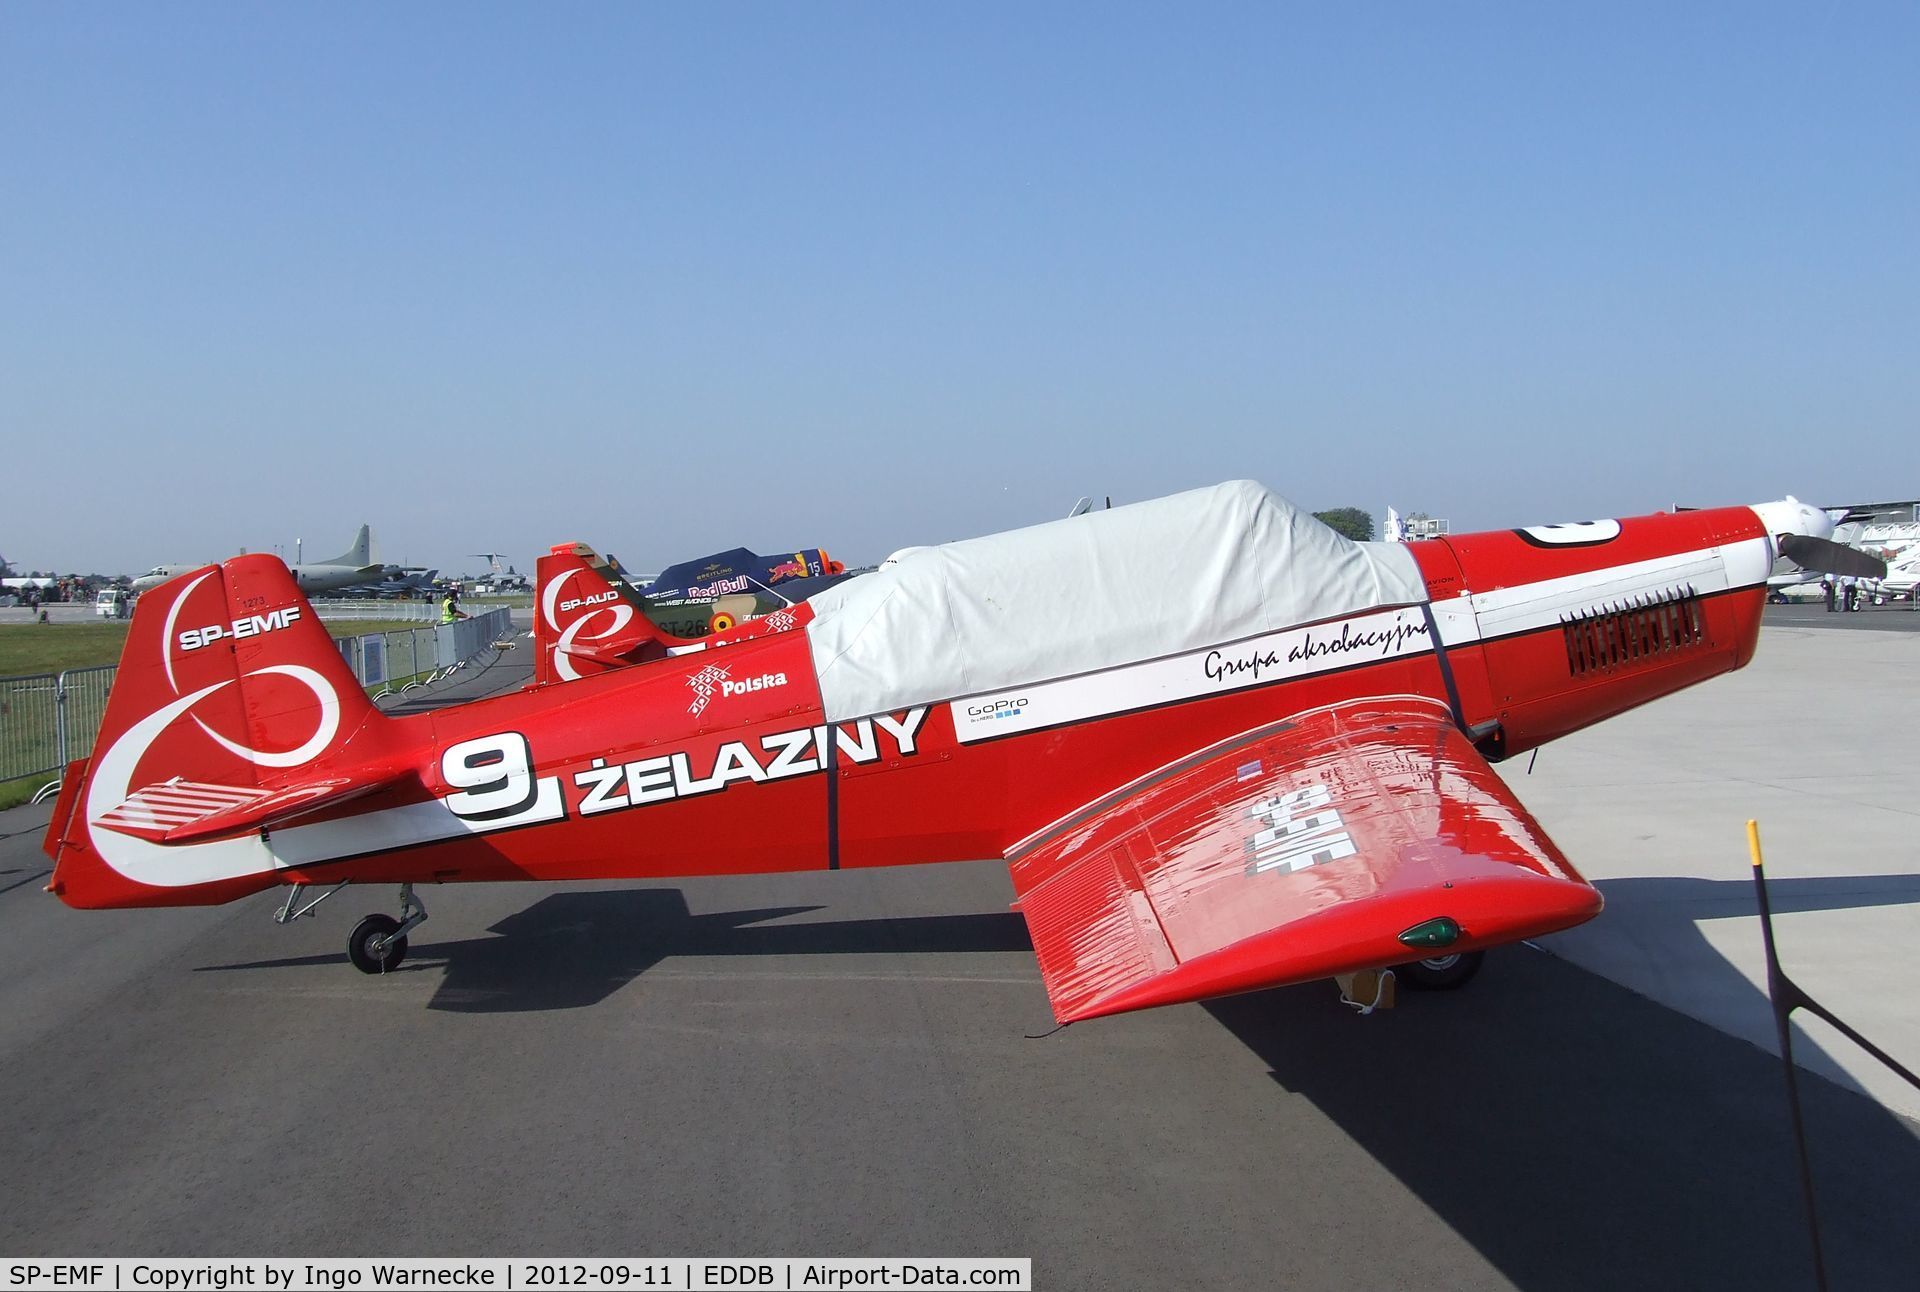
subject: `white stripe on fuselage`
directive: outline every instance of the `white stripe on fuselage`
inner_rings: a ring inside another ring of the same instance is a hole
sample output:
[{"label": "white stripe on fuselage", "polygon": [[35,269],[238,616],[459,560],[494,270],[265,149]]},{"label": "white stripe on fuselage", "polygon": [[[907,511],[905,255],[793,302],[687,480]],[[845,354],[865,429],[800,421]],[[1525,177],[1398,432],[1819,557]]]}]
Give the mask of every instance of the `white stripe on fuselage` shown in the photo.
[{"label": "white stripe on fuselage", "polygon": [[[1661,594],[1683,588],[1704,595],[1765,583],[1772,561],[1767,539],[1755,539],[1475,594],[1434,605],[1437,612],[1458,602],[1467,602],[1478,638],[1496,638],[1557,624],[1569,617],[1603,611],[1628,598]],[[1456,641],[1451,632],[1443,628],[1443,636],[1449,646]]]},{"label": "white stripe on fuselage", "polygon": [[[1071,677],[966,697],[949,703],[958,740],[968,743],[1328,673],[1365,664],[1423,655],[1433,651],[1423,608],[1417,606],[1368,611],[1340,620],[1267,634],[1234,643]],[[1754,539],[1444,600],[1430,605],[1443,642],[1448,648],[1554,625],[1569,617],[1618,609],[1630,598],[1685,591],[1706,595],[1764,583],[1772,556],[1766,539]]]},{"label": "white stripe on fuselage", "polygon": [[1412,606],[1378,611],[1320,625],[1283,630],[1223,645],[1118,668],[955,700],[949,705],[958,739],[966,743],[1150,707],[1211,696],[1385,660],[1430,653],[1432,645],[1424,607]]}]

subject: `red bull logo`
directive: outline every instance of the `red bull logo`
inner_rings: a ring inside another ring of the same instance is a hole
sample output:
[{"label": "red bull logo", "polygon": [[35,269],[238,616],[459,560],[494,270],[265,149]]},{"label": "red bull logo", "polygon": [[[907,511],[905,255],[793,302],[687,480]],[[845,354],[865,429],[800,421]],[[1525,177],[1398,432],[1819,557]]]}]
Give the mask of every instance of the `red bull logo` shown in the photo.
[{"label": "red bull logo", "polygon": [[697,584],[686,588],[685,595],[689,598],[707,598],[747,591],[751,585],[751,580],[745,575],[717,580],[708,584]]}]

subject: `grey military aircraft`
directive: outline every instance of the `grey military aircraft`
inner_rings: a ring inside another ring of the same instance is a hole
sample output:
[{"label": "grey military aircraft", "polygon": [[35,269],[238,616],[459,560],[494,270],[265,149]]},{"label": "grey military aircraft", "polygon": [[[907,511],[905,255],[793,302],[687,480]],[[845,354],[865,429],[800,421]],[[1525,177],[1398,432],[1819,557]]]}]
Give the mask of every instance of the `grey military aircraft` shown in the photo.
[{"label": "grey military aircraft", "polygon": [[[339,556],[323,561],[290,565],[290,569],[302,594],[311,595],[384,578],[386,567],[372,560],[370,527],[364,523],[358,530],[353,546]],[[136,593],[147,591],[178,575],[202,568],[205,562],[186,564],[162,564],[133,580],[132,587]]]},{"label": "grey military aircraft", "polygon": [[350,595],[365,595],[383,597],[431,597],[438,574],[437,568],[384,565],[376,577],[354,585],[346,590]]}]

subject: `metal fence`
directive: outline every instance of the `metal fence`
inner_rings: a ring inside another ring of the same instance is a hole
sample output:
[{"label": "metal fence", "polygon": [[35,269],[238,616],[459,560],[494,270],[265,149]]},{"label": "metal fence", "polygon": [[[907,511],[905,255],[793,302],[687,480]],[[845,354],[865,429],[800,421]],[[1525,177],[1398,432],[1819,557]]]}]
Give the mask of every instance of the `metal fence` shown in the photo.
[{"label": "metal fence", "polygon": [[42,773],[59,765],[60,717],[57,674],[46,673],[0,679],[0,781]]},{"label": "metal fence", "polygon": [[56,771],[70,761],[90,754],[117,666],[108,665],[0,679],[0,782]]},{"label": "metal fence", "polygon": [[[119,666],[106,665],[0,679],[0,783],[58,772],[70,761],[90,755]],[[380,696],[421,686],[460,669],[513,634],[511,611],[502,607],[450,624],[334,639],[344,659],[362,685]]]},{"label": "metal fence", "polygon": [[441,667],[445,668],[478,657],[495,643],[511,635],[511,611],[506,608],[498,608],[477,614],[449,625],[441,625],[438,645]]},{"label": "metal fence", "polygon": [[361,683],[378,697],[389,692],[415,689],[467,664],[513,633],[511,610],[500,608],[432,628],[392,630],[388,632],[335,639],[347,664]]},{"label": "metal fence", "polygon": [[90,756],[118,669],[118,665],[102,665],[64,671],[60,675],[60,712],[61,722],[60,767],[75,759]]},{"label": "metal fence", "polygon": [[325,621],[416,621],[431,623],[439,618],[437,602],[426,599],[321,599],[310,602],[318,618]]},{"label": "metal fence", "polygon": [[441,631],[437,626],[334,639],[349,667],[364,686],[377,692],[384,688],[397,689],[417,680],[424,681],[440,668],[438,643]]}]

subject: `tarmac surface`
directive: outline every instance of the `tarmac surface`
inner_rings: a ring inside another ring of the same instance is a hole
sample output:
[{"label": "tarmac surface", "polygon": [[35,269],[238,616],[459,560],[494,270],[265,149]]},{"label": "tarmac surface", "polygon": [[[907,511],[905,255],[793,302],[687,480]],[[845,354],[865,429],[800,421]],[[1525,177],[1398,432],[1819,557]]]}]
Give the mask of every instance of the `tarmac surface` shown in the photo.
[{"label": "tarmac surface", "polygon": [[[1542,748],[1530,776],[1525,757],[1501,766],[1502,773],[1572,861],[1607,897],[1602,918],[1546,941],[1554,953],[1771,1051],[1777,1047],[1745,830],[1748,818],[1759,820],[1783,967],[1811,995],[1910,1069],[1920,1071],[1920,1013],[1913,1008],[1915,977],[1903,950],[1920,945],[1920,755],[1913,738],[1920,707],[1920,639],[1907,632],[1828,631],[1828,626],[1891,618],[1814,610],[1807,626],[1767,627],[1750,666]],[[1794,1049],[1801,1064],[1871,1094],[1909,1118],[1920,1118],[1920,1093],[1819,1021],[1809,1021]]]},{"label": "tarmac surface", "polygon": [[[1806,1288],[1812,1275],[1778,1061],[1699,1007],[1680,1009],[1609,979],[1737,916],[1732,889],[1710,889],[1706,920],[1687,917],[1688,893],[1631,888],[1678,855],[1716,884],[1748,882],[1737,820],[1755,765],[1773,769],[1806,825],[1762,815],[1779,879],[1840,878],[1863,906],[1820,889],[1780,919],[1789,960],[1815,995],[1906,1059],[1868,1003],[1913,983],[1903,959],[1815,988],[1829,955],[1905,944],[1881,928],[1820,933],[1859,913],[1913,912],[1912,862],[1875,814],[1895,814],[1911,773],[1860,791],[1826,765],[1835,746],[1904,759],[1905,693],[1832,711],[1829,690],[1800,691],[1806,672],[1857,681],[1920,638],[1770,629],[1751,669],[1548,748],[1522,791],[1567,852],[1607,889],[1611,909],[1589,928],[1613,959],[1563,938],[1497,951],[1467,991],[1405,997],[1395,1011],[1359,1019],[1319,984],[1081,1024],[1052,1034],[1045,998],[1002,863],[617,886],[452,886],[424,892],[432,913],[400,972],[372,979],[347,967],[343,939],[359,915],[395,904],[389,890],[349,890],[288,929],[272,925],[273,895],[211,909],[73,913],[44,894],[43,806],[0,815],[0,1254],[1031,1255],[1038,1288]],[[1909,1287],[1920,1260],[1920,1144],[1914,1124],[1842,1083],[1803,1078],[1832,1286]],[[1653,722],[1661,760],[1625,774],[1619,745],[1581,746],[1616,727],[1630,747]],[[456,694],[516,685],[522,661],[456,677]],[[1799,829],[1829,837],[1846,859],[1800,858]],[[1745,974],[1692,948],[1698,972],[1724,984]]]},{"label": "tarmac surface", "polygon": [[1855,612],[1827,611],[1822,603],[1768,604],[1763,621],[1768,627],[1792,627],[1824,629],[1920,632],[1920,603],[1900,601],[1879,606],[1865,605]]}]

